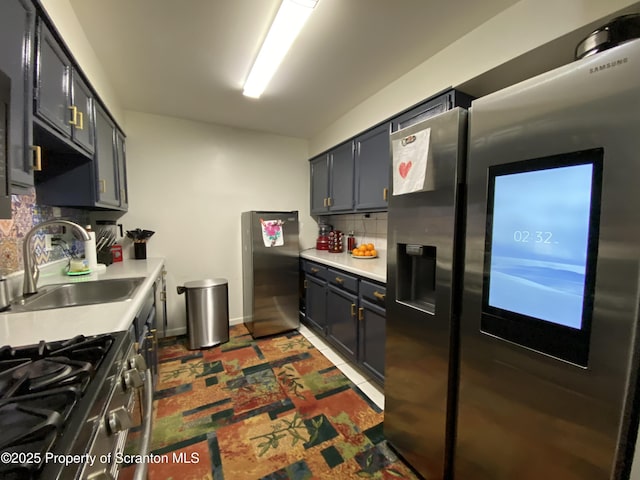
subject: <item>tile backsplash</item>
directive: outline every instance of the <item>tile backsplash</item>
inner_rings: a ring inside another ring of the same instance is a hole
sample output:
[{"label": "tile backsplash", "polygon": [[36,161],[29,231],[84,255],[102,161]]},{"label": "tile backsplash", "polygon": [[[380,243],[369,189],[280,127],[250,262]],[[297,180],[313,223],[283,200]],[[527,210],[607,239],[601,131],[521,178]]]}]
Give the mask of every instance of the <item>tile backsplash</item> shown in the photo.
[{"label": "tile backsplash", "polygon": [[332,225],[334,230],[339,230],[346,236],[353,230],[357,245],[364,243],[373,243],[378,250],[387,250],[387,212],[377,212],[379,213],[337,215],[321,217],[324,222]]},{"label": "tile backsplash", "polygon": [[[71,208],[56,208],[38,204],[34,189],[30,189],[26,194],[12,195],[12,219],[0,220],[0,274],[8,274],[23,269],[22,254],[22,244],[24,237],[33,226],[44,221],[56,218],[63,218],[71,220],[84,226],[90,222],[89,211]],[[57,246],[48,251],[45,248],[45,233],[39,232],[34,238],[33,242],[37,264],[40,265],[64,258],[63,248]],[[75,241],[69,231],[65,235],[60,235],[70,246],[74,246],[78,250],[82,250],[83,242]],[[61,229],[56,230],[52,229],[50,233],[61,233]]]}]

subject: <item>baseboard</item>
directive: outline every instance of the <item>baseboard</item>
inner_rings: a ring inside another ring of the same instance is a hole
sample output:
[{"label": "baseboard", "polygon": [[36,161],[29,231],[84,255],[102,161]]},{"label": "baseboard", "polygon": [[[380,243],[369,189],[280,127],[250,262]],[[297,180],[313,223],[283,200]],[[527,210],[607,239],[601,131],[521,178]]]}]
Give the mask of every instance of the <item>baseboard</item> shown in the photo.
[{"label": "baseboard", "polygon": [[[166,330],[166,337],[185,335],[187,334],[187,329],[185,325],[180,327],[170,328]],[[229,325],[231,326],[243,324],[243,320],[242,316],[237,318],[229,319]]]}]

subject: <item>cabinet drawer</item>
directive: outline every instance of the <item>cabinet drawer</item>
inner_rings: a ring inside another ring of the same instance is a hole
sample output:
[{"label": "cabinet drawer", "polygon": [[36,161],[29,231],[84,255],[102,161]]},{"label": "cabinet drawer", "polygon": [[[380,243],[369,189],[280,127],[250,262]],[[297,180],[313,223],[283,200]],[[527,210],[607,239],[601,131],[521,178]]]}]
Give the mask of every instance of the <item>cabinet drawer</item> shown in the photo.
[{"label": "cabinet drawer", "polygon": [[312,276],[326,280],[327,278],[327,267],[310,261],[305,260],[303,263],[303,268],[304,272]]},{"label": "cabinet drawer", "polygon": [[386,288],[385,286],[368,281],[364,280],[361,280],[360,287],[360,296],[370,302],[385,309]]},{"label": "cabinet drawer", "polygon": [[358,293],[358,278],[350,275],[338,270],[328,269],[327,281],[331,284],[335,286],[354,293]]}]

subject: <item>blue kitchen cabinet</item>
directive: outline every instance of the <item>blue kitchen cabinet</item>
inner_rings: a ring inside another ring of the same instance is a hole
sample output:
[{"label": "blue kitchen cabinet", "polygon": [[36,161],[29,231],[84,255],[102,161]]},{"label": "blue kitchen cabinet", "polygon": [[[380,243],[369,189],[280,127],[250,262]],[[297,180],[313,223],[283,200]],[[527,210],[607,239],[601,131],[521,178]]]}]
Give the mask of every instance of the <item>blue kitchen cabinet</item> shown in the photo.
[{"label": "blue kitchen cabinet", "polygon": [[353,210],[354,198],[354,169],[353,146],[353,142],[347,142],[331,150],[329,154],[330,158],[330,185],[329,192],[328,209],[330,213],[341,212],[345,212]]},{"label": "blue kitchen cabinet", "polygon": [[327,292],[327,321],[328,325],[327,332],[327,339],[342,353],[355,363],[357,361],[358,343],[357,318],[357,296],[333,286],[329,285]]},{"label": "blue kitchen cabinet", "polygon": [[53,27],[43,18],[37,19],[35,89],[34,94],[34,141],[42,151],[43,168],[35,174],[36,193],[40,202],[49,205],[127,211],[128,205],[125,138],[108,112],[96,97],[90,85],[85,81],[72,57]]},{"label": "blue kitchen cabinet", "polygon": [[301,317],[303,322],[373,380],[382,385],[384,381],[384,365],[386,334],[386,316],[385,303],[386,287],[382,284],[307,260],[302,260],[302,269],[305,275],[304,286],[304,295],[305,313]]},{"label": "blue kitchen cabinet", "polygon": [[387,122],[372,129],[355,138],[355,210],[362,211],[386,210],[388,205],[389,179],[391,160],[389,135],[391,123]]},{"label": "blue kitchen cabinet", "polygon": [[327,330],[327,286],[326,277],[327,267],[311,262],[303,261],[304,288],[305,304],[305,323],[315,331],[325,337]]},{"label": "blue kitchen cabinet", "polygon": [[328,269],[327,312],[327,337],[339,350],[353,361],[356,362],[358,358],[358,327],[357,320],[358,298],[358,278],[338,270]]},{"label": "blue kitchen cabinet", "polygon": [[310,326],[320,333],[326,334],[327,325],[326,282],[306,274],[306,319]]},{"label": "blue kitchen cabinet", "polygon": [[126,211],[128,208],[128,185],[127,180],[126,157],[125,135],[120,130],[116,129],[115,135],[116,147],[116,158],[118,173],[119,195],[119,203],[120,209]]},{"label": "blue kitchen cabinet", "polygon": [[96,204],[107,207],[120,207],[120,183],[118,171],[118,161],[116,143],[116,127],[103,108],[97,105],[96,112],[96,149],[94,158],[95,172]]},{"label": "blue kitchen cabinet", "polygon": [[348,141],[310,160],[311,186],[311,215],[322,215],[341,213],[386,211],[388,207],[389,186],[392,158],[389,137],[390,133],[414,124],[424,119],[444,112],[459,106],[468,109],[473,98],[461,92],[450,89],[431,98],[362,133]]},{"label": "blue kitchen cabinet", "polygon": [[354,194],[354,169],[353,142],[347,142],[338,146],[326,153],[314,158],[310,161],[311,201],[310,210],[312,214],[323,214],[347,212],[353,210]]},{"label": "blue kitchen cabinet", "polygon": [[39,18],[37,28],[34,117],[39,136],[46,137],[44,148],[53,151],[66,151],[75,152],[90,157],[94,151],[94,95],[81,77],[72,60],[44,21]]},{"label": "blue kitchen cabinet", "polygon": [[359,301],[358,315],[359,337],[358,362],[379,384],[384,382],[385,349],[386,333],[386,310],[385,305],[386,289],[384,285],[362,279],[360,283],[358,303]]},{"label": "blue kitchen cabinet", "polygon": [[328,212],[327,199],[329,195],[329,156],[325,154],[315,158],[310,161],[310,177],[311,181],[310,188],[310,197],[311,201],[310,210],[311,214],[324,214]]},{"label": "blue kitchen cabinet", "polygon": [[31,149],[32,141],[32,116],[33,50],[35,31],[35,8],[29,0],[3,0],[0,4],[0,69],[11,81],[10,101],[8,107],[9,126],[7,151],[8,157],[7,171],[11,184],[11,190],[15,193],[22,193],[25,188],[33,186],[34,155]]},{"label": "blue kitchen cabinet", "polygon": [[[95,113],[95,152],[91,159],[80,155],[81,162],[76,154],[74,161],[69,161],[67,156],[60,152],[51,152],[49,166],[36,175],[36,191],[39,201],[47,205],[123,211],[127,211],[126,170],[124,137],[106,111],[100,104],[96,104]],[[61,163],[65,165],[58,175],[51,175],[49,171],[56,171]]]}]

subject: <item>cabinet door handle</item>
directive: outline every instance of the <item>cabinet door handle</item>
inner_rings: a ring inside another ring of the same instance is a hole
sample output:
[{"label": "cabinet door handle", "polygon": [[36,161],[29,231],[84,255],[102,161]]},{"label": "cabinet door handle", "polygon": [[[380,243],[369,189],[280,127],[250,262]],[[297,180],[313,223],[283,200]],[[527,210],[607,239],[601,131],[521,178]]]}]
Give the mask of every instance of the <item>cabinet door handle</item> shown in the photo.
[{"label": "cabinet door handle", "polygon": [[329,200],[325,197],[323,200],[323,206],[326,207],[328,206],[328,202],[326,201]]},{"label": "cabinet door handle", "polygon": [[327,205],[328,207],[332,206],[332,199],[333,198],[329,197],[327,199]]},{"label": "cabinet door handle", "polygon": [[306,278],[303,283],[303,288],[306,289],[308,288],[308,284]]},{"label": "cabinet door handle", "polygon": [[356,305],[352,303],[351,306],[351,316],[354,317],[356,316]]},{"label": "cabinet door handle", "polygon": [[317,268],[313,267],[310,269],[311,273],[318,273],[320,270]]},{"label": "cabinet door handle", "polygon": [[102,179],[100,179],[99,182],[99,193],[106,193],[106,180]]},{"label": "cabinet door handle", "polygon": [[78,123],[75,127],[79,130],[83,130],[84,128],[84,123],[83,119],[84,117],[83,112],[79,111],[78,114]]},{"label": "cabinet door handle", "polygon": [[34,163],[32,166],[33,171],[42,171],[42,148],[39,146],[31,146],[31,149],[35,152],[34,159]]},{"label": "cabinet door handle", "polygon": [[358,309],[358,320],[360,321],[364,320],[364,309],[365,308],[361,307],[359,308]]},{"label": "cabinet door handle", "polygon": [[337,283],[341,285],[344,283],[344,279],[340,277],[335,277],[336,284]]},{"label": "cabinet door handle", "polygon": [[78,117],[78,113],[77,106],[73,105],[72,105],[68,107],[71,111],[71,118],[68,123],[75,126],[77,125]]},{"label": "cabinet door handle", "polygon": [[374,291],[373,294],[373,296],[377,299],[381,301],[384,301],[385,299],[385,294],[381,293],[377,291]]},{"label": "cabinet door handle", "polygon": [[388,200],[388,193],[389,189],[386,187],[384,188],[383,189],[383,200],[386,201]]}]

